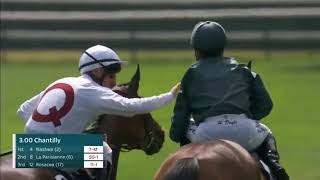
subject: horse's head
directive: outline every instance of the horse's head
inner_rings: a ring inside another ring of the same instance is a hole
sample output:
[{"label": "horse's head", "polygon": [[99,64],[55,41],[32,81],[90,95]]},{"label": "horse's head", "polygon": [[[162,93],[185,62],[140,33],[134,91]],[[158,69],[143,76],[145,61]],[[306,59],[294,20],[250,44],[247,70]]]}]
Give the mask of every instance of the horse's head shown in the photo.
[{"label": "horse's head", "polygon": [[[132,117],[127,117],[111,115],[104,115],[98,120],[94,126],[96,127],[97,131],[106,133],[108,138],[108,144],[113,148],[121,148],[126,150],[139,149],[143,150],[146,154],[150,155],[158,152],[161,148],[164,141],[164,132],[159,125],[153,118],[150,113],[146,114],[136,115]],[[112,89],[120,95],[129,98],[141,98],[138,94],[139,83],[140,79],[140,71],[138,65],[136,72],[129,83],[122,84],[117,86]]]}]

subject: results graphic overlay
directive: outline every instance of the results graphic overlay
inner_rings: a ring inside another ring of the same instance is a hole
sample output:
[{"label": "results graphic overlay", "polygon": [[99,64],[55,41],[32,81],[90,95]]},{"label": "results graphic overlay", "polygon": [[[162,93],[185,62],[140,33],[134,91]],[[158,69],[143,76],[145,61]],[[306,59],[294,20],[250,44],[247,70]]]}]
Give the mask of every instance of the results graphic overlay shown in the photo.
[{"label": "results graphic overlay", "polygon": [[103,168],[103,144],[104,134],[13,134],[13,167],[16,168]]}]

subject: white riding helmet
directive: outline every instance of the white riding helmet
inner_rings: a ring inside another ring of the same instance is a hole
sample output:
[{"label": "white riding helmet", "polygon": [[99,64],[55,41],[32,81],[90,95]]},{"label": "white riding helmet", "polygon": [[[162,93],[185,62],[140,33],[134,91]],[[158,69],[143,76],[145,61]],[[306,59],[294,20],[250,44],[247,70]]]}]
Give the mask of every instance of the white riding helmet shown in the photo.
[{"label": "white riding helmet", "polygon": [[105,46],[99,45],[95,45],[95,46],[88,48],[81,56],[79,62],[79,68],[81,75],[89,71],[93,70],[97,68],[109,66],[109,65],[119,63],[117,64],[121,64],[121,65],[126,63],[126,61],[121,61],[118,55],[111,49]]}]

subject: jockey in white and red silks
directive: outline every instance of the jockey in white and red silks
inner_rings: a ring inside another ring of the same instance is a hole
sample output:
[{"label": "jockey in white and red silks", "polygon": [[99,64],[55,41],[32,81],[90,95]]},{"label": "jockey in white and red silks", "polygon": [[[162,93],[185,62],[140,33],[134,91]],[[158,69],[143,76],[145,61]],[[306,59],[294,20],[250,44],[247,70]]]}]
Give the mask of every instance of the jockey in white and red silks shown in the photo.
[{"label": "jockey in white and red silks", "polygon": [[[144,98],[130,98],[123,97],[111,90],[116,84],[116,74],[120,72],[124,61],[121,61],[118,55],[110,48],[100,45],[96,45],[86,50],[82,55],[79,62],[79,68],[81,76],[77,77],[68,77],[56,80],[48,86],[37,95],[23,103],[18,110],[18,114],[25,122],[25,133],[51,134],[82,133],[92,121],[98,119],[99,115],[106,114],[128,116],[132,116],[138,114],[145,114],[162,107],[172,101],[179,91],[179,85],[174,86],[169,92],[156,96]],[[104,146],[104,156],[105,160],[111,163],[111,155],[112,151],[105,141]]]}]

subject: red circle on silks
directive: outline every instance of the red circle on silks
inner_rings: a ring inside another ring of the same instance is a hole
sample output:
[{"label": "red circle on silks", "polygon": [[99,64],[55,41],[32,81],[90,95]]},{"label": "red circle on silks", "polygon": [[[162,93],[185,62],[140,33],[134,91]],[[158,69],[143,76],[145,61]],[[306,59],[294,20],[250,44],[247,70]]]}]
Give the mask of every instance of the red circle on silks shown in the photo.
[{"label": "red circle on silks", "polygon": [[65,92],[66,96],[65,102],[59,111],[56,106],[51,107],[49,110],[49,114],[47,115],[40,114],[37,110],[36,108],[34,112],[33,111],[32,119],[38,122],[53,122],[54,126],[56,127],[61,125],[60,119],[66,115],[71,109],[73,105],[74,99],[74,93],[73,89],[69,84],[61,83],[57,83],[46,90],[46,91],[42,96],[40,102],[44,96],[50,91],[54,89],[61,89]]}]

